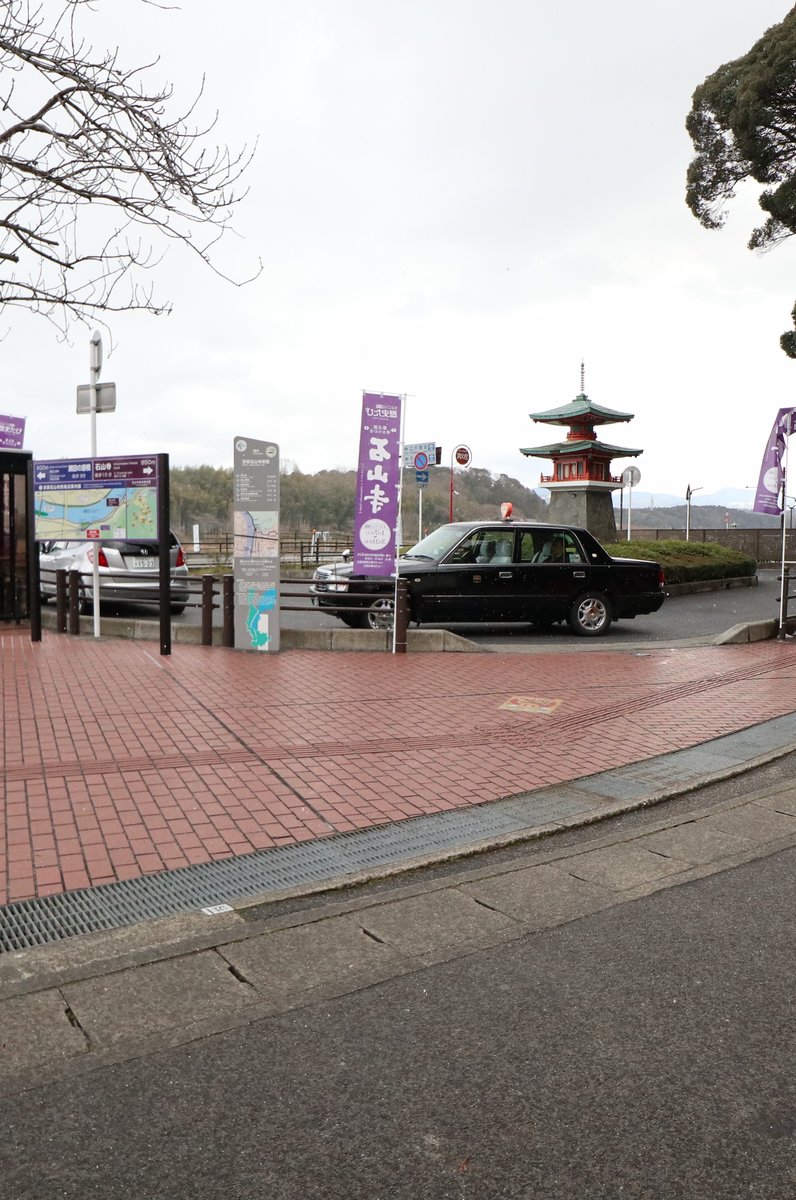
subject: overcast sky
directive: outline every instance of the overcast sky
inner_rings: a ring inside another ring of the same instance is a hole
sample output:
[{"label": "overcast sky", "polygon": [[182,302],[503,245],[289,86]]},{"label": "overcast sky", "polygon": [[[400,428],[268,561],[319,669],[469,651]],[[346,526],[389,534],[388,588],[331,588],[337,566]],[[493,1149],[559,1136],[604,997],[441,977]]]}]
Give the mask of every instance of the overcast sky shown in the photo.
[{"label": "overcast sky", "polygon": [[[219,249],[219,266],[242,277],[262,259],[263,273],[249,286],[233,288],[173,246],[159,268],[157,290],[175,303],[170,317],[117,316],[102,378],[118,385],[118,412],[98,417],[99,454],[170,453],[172,464],[231,465],[233,436],[273,439],[304,472],[355,466],[362,389],[407,394],[406,440],[438,442],[448,463],[455,443],[470,444],[474,465],[536,485],[548,462],[523,457],[519,449],[551,440],[528,414],[567,402],[579,391],[580,360],[586,358],[586,391],[596,403],[636,414],[631,424],[605,430],[607,441],[644,449],[639,460],[614,460],[615,471],[637,461],[644,490],[683,494],[687,483],[709,490],[753,485],[776,409],[796,403],[796,366],[778,347],[796,296],[796,243],[759,257],[745,248],[759,213],[753,192],[738,198],[723,232],[703,231],[684,204],[684,178],[692,147],[683,126],[694,88],[723,62],[741,55],[789,10],[786,0],[670,0],[665,6],[636,0],[402,0],[191,0],[175,12],[146,8],[132,0],[104,0],[85,25],[96,44],[117,44],[130,66],[161,55],[153,78],[174,82],[178,100],[188,100],[205,74],[207,111],[219,107],[219,135],[233,146],[260,140],[233,235]],[[0,411],[28,418],[26,446],[38,458],[83,456],[89,449],[89,418],[75,415],[74,388],[88,379],[89,328],[73,327],[71,345],[60,344],[46,320],[8,309],[2,315],[5,393]]]}]

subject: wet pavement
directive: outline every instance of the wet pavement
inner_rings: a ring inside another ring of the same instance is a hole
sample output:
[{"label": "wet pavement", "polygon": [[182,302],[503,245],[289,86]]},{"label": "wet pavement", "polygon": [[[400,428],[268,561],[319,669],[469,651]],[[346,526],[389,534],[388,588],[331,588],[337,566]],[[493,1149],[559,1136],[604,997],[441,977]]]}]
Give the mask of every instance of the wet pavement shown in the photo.
[{"label": "wet pavement", "polygon": [[[18,633],[2,634],[4,818],[0,863],[0,904],[5,905],[308,843],[338,844],[340,835],[361,834],[421,818],[462,819],[507,798],[564,803],[552,819],[592,819],[627,793],[642,797],[735,769],[796,745],[796,659],[791,641],[737,646],[655,647],[630,652],[599,647],[583,657],[556,653],[416,654],[292,651],[271,657],[179,644],[163,659],[150,642],[69,638],[47,632],[37,645]],[[642,782],[621,775],[636,764],[646,764]],[[480,841],[478,827],[461,834],[454,825],[453,839]],[[563,802],[578,780],[575,813]],[[520,828],[544,822],[518,816]]]}]

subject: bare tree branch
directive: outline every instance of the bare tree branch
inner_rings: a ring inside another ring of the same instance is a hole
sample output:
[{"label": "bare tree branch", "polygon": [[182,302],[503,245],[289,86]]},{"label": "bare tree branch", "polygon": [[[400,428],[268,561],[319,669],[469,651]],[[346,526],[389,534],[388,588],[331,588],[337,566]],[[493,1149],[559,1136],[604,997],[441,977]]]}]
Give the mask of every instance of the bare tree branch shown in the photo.
[{"label": "bare tree branch", "polygon": [[[216,122],[199,126],[194,117],[205,87],[203,79],[195,100],[183,114],[171,116],[172,88],[147,90],[143,80],[153,63],[130,69],[121,64],[118,50],[96,51],[78,34],[79,14],[92,0],[6,0],[0,11],[0,259],[10,270],[0,281],[0,307],[19,304],[49,317],[64,331],[72,320],[94,320],[100,313],[136,309],[158,314],[170,310],[141,279],[162,260],[154,244],[181,241],[223,278],[211,255],[244,194],[240,183],[254,151],[246,147],[234,154],[210,140]],[[158,0],[140,0],[159,9],[173,6]]]}]

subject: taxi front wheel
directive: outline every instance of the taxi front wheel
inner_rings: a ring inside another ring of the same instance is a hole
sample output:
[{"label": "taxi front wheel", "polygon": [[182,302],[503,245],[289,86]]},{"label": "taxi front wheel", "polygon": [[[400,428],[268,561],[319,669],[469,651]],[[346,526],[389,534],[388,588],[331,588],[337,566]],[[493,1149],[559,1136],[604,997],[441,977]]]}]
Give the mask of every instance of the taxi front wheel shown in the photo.
[{"label": "taxi front wheel", "polygon": [[610,602],[604,595],[597,593],[584,593],[573,602],[569,615],[569,625],[573,632],[581,636],[595,637],[605,634],[609,629],[612,619],[612,612]]},{"label": "taxi front wheel", "polygon": [[391,630],[393,626],[394,608],[393,598],[384,596],[371,603],[365,614],[364,627],[375,630]]}]

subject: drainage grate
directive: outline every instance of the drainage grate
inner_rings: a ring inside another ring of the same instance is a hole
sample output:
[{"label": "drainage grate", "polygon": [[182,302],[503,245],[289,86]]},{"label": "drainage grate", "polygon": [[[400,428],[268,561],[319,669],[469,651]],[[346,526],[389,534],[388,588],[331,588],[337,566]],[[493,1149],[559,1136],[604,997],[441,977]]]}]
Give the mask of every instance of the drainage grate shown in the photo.
[{"label": "drainage grate", "polygon": [[11,903],[0,908],[0,952],[19,950],[85,933],[124,927],[138,922],[237,901],[304,884],[313,884],[414,858],[575,816],[593,807],[592,799],[534,793],[453,812],[422,816],[366,830],[350,832],[310,842],[254,852],[250,854],[55,895]]}]

